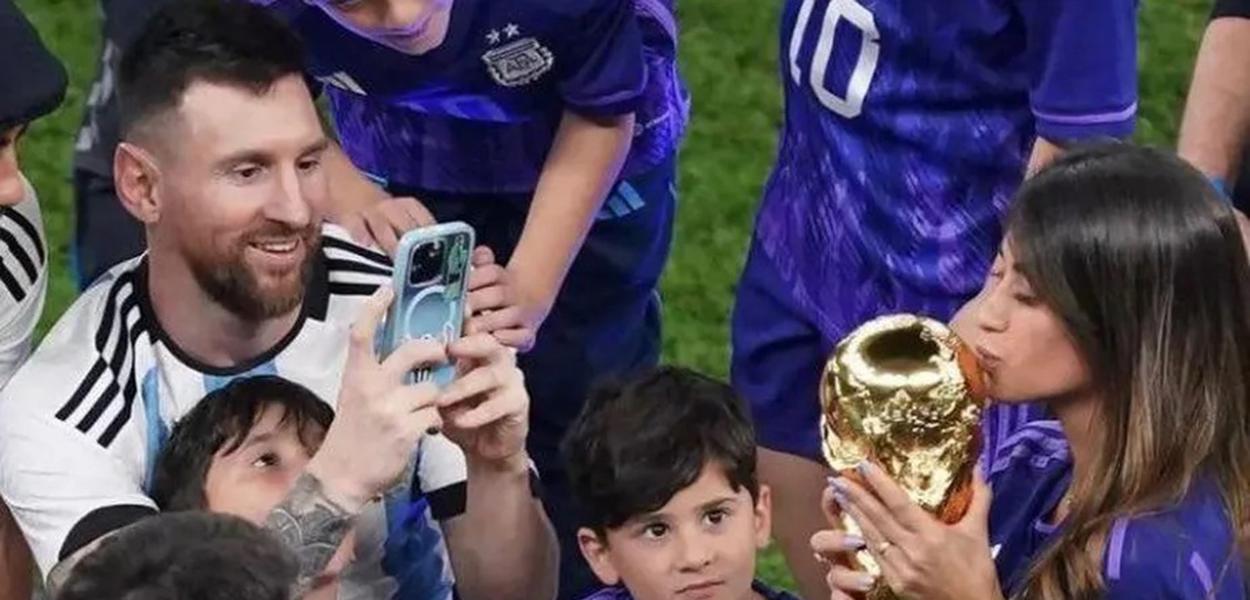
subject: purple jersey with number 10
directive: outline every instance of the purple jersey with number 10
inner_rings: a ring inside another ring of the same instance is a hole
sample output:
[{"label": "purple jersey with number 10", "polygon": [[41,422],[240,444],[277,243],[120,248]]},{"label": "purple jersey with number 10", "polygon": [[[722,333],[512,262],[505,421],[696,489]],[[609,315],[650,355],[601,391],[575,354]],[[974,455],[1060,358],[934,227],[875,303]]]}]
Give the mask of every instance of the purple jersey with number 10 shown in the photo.
[{"label": "purple jersey with number 10", "polygon": [[782,17],[780,59],[785,92],[785,119],[776,166],[766,188],[756,227],[758,242],[792,289],[786,290],[831,340],[854,328],[872,298],[854,299],[858,283],[885,278],[899,296],[949,298],[952,305],[978,289],[1001,234],[999,225],[1010,196],[1019,185],[1035,135],[1059,142],[1132,133],[1136,107],[1136,0],[787,0]]}]

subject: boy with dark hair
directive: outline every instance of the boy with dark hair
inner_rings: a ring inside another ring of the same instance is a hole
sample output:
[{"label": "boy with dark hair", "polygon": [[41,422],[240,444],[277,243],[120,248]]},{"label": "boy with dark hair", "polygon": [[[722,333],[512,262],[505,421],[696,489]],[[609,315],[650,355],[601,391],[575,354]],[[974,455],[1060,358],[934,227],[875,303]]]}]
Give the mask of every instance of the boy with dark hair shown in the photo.
[{"label": "boy with dark hair", "polygon": [[[233,515],[260,525],[276,505],[289,493],[312,456],[316,454],[335,416],[330,406],[305,387],[274,375],[238,379],[206,396],[172,428],[169,439],[155,462],[151,494],[160,511],[208,511]],[[372,597],[369,586],[357,586],[339,579],[354,553],[354,537],[350,535],[334,550],[335,556],[303,597],[307,600]],[[422,593],[407,592],[418,598],[438,598],[438,582],[430,581]]]},{"label": "boy with dark hair", "polygon": [[147,519],[104,541],[99,549],[77,564],[57,600],[290,600],[298,569],[294,557],[281,543],[258,527],[237,517],[190,512],[162,515]]},{"label": "boy with dark hair", "polygon": [[604,386],[594,391],[564,441],[563,450],[583,526],[577,534],[581,551],[600,580],[609,586],[586,600],[654,600],[691,597],[721,600],[792,600],[792,595],[771,590],[753,578],[756,551],[767,543],[770,533],[770,492],[757,481],[754,430],[739,399],[728,385],[683,368],[663,367],[621,386]]}]

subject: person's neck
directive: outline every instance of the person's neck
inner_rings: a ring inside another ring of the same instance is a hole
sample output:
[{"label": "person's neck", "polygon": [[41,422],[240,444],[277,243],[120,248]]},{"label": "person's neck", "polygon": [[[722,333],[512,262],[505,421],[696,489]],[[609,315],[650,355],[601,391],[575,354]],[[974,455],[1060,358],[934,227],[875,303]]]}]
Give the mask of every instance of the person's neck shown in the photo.
[{"label": "person's neck", "polygon": [[1098,442],[1099,433],[1096,427],[1096,410],[1099,400],[1091,393],[1084,393],[1048,403],[1050,409],[1055,415],[1062,427],[1068,444],[1072,462],[1072,476],[1069,490],[1079,490],[1088,479]]},{"label": "person's neck", "polygon": [[186,265],[174,257],[150,251],[148,261],[147,291],[155,317],[167,337],[181,352],[202,363],[216,368],[229,368],[248,361],[270,350],[289,334],[299,318],[300,306],[283,316],[255,321],[241,318],[216,302],[202,289]]}]

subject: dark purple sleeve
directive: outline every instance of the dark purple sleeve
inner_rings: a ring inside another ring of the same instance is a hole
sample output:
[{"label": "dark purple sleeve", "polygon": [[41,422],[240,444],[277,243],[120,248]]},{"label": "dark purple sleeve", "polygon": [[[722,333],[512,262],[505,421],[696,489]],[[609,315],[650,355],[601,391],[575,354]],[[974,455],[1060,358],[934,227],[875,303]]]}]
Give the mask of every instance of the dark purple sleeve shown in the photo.
[{"label": "dark purple sleeve", "polygon": [[1212,18],[1233,17],[1250,18],[1250,0],[1217,0],[1213,11]]},{"label": "dark purple sleeve", "polygon": [[563,55],[555,58],[561,73],[559,92],[567,107],[577,113],[592,116],[616,116],[634,112],[644,92],[647,77],[643,58],[642,39],[632,0],[601,0],[594,2],[579,18],[580,23],[570,43],[563,45]]},{"label": "dark purple sleeve", "polygon": [[1137,105],[1137,0],[1016,0],[1024,21],[1031,81],[1031,104],[1040,137],[1057,142],[1104,137],[1128,137],[1134,129]]}]

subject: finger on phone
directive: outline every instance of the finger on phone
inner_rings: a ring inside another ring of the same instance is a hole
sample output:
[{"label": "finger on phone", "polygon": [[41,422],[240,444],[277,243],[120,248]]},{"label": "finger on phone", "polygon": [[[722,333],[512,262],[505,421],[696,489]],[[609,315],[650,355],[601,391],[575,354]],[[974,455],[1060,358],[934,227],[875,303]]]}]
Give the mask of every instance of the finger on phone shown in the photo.
[{"label": "finger on phone", "polygon": [[438,387],[431,382],[423,382],[418,384],[401,386],[387,398],[389,402],[395,402],[395,410],[404,415],[428,408],[437,410],[439,393]]},{"label": "finger on phone", "polygon": [[505,272],[502,266],[493,263],[489,263],[481,266],[475,266],[471,271],[468,280],[468,289],[472,291],[492,286],[497,286],[503,281]]},{"label": "finger on phone", "polygon": [[454,380],[441,391],[437,402],[441,408],[449,408],[470,399],[476,399],[500,388],[506,383],[498,369],[484,366],[471,370]]},{"label": "finger on phone", "polygon": [[414,228],[435,225],[437,221],[433,214],[418,199],[411,197],[396,199],[402,202],[401,206],[412,221]]},{"label": "finger on phone", "polygon": [[409,372],[417,369],[441,365],[448,362],[448,357],[444,346],[432,340],[411,340],[397,347],[383,362],[381,366],[388,380],[393,380],[401,378]]},{"label": "finger on phone", "polygon": [[384,211],[369,212],[365,217],[373,241],[389,255],[393,257],[398,244],[398,239],[394,226],[386,216]]},{"label": "finger on phone", "polygon": [[374,352],[374,342],[375,334],[387,311],[393,299],[393,290],[388,286],[380,286],[365,302],[358,317],[351,327],[349,347],[351,355],[367,356],[372,359]]},{"label": "finger on phone", "polygon": [[481,245],[483,246],[478,246],[474,249],[471,260],[474,267],[480,267],[496,263],[495,256],[493,250],[487,246]]},{"label": "finger on phone", "polygon": [[507,300],[505,288],[501,286],[495,285],[477,289],[469,293],[468,304],[474,312],[485,310],[493,310],[502,308],[507,306]]},{"label": "finger on phone", "polygon": [[523,408],[512,395],[502,394],[495,394],[471,409],[455,413],[451,424],[459,429],[470,430],[480,428],[505,418]]},{"label": "finger on phone", "polygon": [[451,342],[447,347],[447,351],[449,358],[457,360],[474,360],[494,362],[506,362],[509,357],[508,349],[496,339],[493,335],[485,333],[478,333],[471,335],[467,335]]},{"label": "finger on phone", "polygon": [[520,328],[511,328],[492,331],[492,335],[502,344],[510,348],[523,352],[530,350],[534,345],[536,341],[536,336],[534,330],[524,327]]},{"label": "finger on phone", "polygon": [[352,214],[341,219],[340,226],[347,230],[352,240],[358,244],[367,245],[372,242],[372,238],[369,233],[367,227],[363,218],[357,214]]},{"label": "finger on phone", "polygon": [[522,327],[523,323],[520,308],[514,305],[487,312],[480,313],[472,319],[477,321],[478,331],[493,332],[503,329],[510,329]]}]

